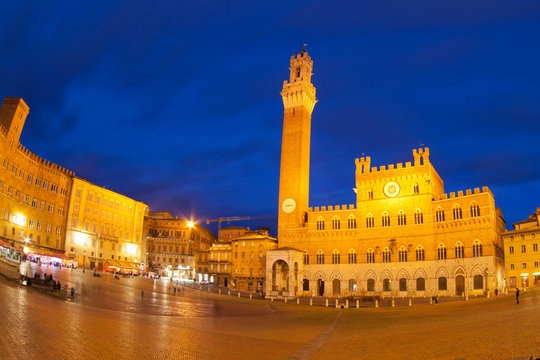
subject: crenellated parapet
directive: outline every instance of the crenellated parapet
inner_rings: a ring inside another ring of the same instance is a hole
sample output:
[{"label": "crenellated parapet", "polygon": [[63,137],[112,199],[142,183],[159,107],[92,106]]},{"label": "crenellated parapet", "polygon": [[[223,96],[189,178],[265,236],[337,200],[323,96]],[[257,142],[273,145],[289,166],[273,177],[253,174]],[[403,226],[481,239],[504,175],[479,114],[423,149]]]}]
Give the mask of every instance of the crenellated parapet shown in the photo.
[{"label": "crenellated parapet", "polygon": [[19,143],[17,149],[21,155],[25,156],[29,160],[35,162],[39,167],[39,165],[64,174],[67,176],[74,176],[74,172],[56,164],[49,161],[41,157],[29,150]]},{"label": "crenellated parapet", "polygon": [[308,208],[308,212],[329,212],[345,210],[355,210],[356,208],[354,204],[347,204],[349,205],[343,204],[345,205],[333,205],[317,207],[310,207]]},{"label": "crenellated parapet", "polygon": [[489,193],[492,197],[493,195],[487,186],[485,186],[480,189],[481,188],[468,189],[455,192],[445,193],[441,194],[434,200],[442,200],[459,198],[472,195],[476,195],[484,193]]},{"label": "crenellated parapet", "polygon": [[311,81],[313,62],[306,51],[303,50],[295,56],[291,56],[290,65],[290,77],[289,81],[284,80],[283,89],[281,93],[285,110],[303,106],[311,114],[316,103],[316,90]]}]

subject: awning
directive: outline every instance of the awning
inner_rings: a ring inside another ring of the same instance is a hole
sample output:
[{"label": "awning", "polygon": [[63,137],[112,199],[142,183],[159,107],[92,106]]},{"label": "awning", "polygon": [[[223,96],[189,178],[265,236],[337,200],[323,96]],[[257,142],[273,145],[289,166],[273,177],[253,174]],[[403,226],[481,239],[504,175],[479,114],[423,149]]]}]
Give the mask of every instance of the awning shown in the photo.
[{"label": "awning", "polygon": [[121,268],[122,267],[120,263],[118,261],[114,260],[107,260],[106,263],[107,264],[110,266]]},{"label": "awning", "polygon": [[66,254],[47,250],[40,249],[38,250],[31,250],[28,252],[37,255],[53,257],[61,259],[69,259],[67,255],[66,257]]}]

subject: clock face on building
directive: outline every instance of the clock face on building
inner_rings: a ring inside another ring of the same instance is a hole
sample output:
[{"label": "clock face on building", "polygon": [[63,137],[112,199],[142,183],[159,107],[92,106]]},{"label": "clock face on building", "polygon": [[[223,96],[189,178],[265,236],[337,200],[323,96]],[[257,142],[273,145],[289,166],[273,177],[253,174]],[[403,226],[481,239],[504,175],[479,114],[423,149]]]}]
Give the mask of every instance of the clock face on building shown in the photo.
[{"label": "clock face on building", "polygon": [[384,187],[384,192],[387,197],[395,197],[399,194],[400,188],[399,184],[396,182],[388,182]]},{"label": "clock face on building", "polygon": [[295,201],[293,199],[289,198],[285,200],[284,200],[282,204],[282,208],[285,213],[290,213],[295,210],[296,205]]}]

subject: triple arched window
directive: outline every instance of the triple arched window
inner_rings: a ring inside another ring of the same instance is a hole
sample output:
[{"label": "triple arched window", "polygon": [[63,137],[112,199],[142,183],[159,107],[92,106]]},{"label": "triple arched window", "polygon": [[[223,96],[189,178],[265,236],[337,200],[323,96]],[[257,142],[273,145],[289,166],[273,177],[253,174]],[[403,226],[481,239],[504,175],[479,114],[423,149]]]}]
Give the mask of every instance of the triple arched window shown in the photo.
[{"label": "triple arched window", "polygon": [[357,255],[355,250],[353,249],[351,249],[348,254],[349,265],[350,264],[356,264],[357,262]]},{"label": "triple arched window", "polygon": [[383,251],[383,262],[388,263],[386,262],[391,262],[391,253],[389,249],[387,248],[386,247]]},{"label": "triple arched window", "polygon": [[403,247],[401,247],[398,253],[399,257],[399,262],[407,262],[407,250]]},{"label": "triple arched window", "polygon": [[414,194],[418,194],[419,193],[419,189],[418,184],[414,184],[413,187],[413,192]]},{"label": "triple arched window", "polygon": [[445,215],[444,210],[443,210],[440,208],[438,208],[436,212],[436,221],[439,222],[444,222],[445,220]]},{"label": "triple arched window", "polygon": [[415,224],[423,224],[423,214],[421,210],[419,209],[417,209],[415,213]]},{"label": "triple arched window", "polygon": [[348,217],[348,229],[356,229],[356,218],[352,215]]},{"label": "triple arched window", "polygon": [[340,264],[340,254],[338,250],[336,249],[335,249],[332,254],[332,264]]},{"label": "triple arched window", "polygon": [[387,227],[390,226],[390,216],[386,211],[382,216],[382,225],[383,227]]},{"label": "triple arched window", "polygon": [[317,264],[324,264],[324,252],[322,250],[318,250],[316,257],[317,259]]},{"label": "triple arched window", "polygon": [[447,258],[447,250],[444,244],[441,243],[438,248],[438,260],[446,260]]},{"label": "triple arched window", "polygon": [[373,249],[369,248],[367,252],[367,263],[375,263],[375,254],[373,250]]},{"label": "triple arched window", "polygon": [[464,247],[462,243],[460,242],[459,241],[456,245],[455,250],[455,258],[460,259],[460,258],[464,258]]},{"label": "triple arched window", "polygon": [[425,261],[425,252],[424,248],[420,245],[419,245],[416,250],[416,261]]},{"label": "triple arched window", "polygon": [[320,217],[317,220],[317,230],[324,230],[324,218]]},{"label": "triple arched window", "polygon": [[403,210],[400,210],[399,214],[398,215],[398,225],[406,225],[406,215]]},{"label": "triple arched window", "polygon": [[473,202],[470,208],[471,217],[476,217],[480,216],[480,208],[478,204],[475,203],[477,202]]},{"label": "triple arched window", "polygon": [[477,240],[475,240],[473,244],[473,256],[476,257],[480,257],[483,255],[482,252],[482,244]]},{"label": "triple arched window", "polygon": [[309,256],[307,252],[308,251],[304,251],[304,257],[303,255],[304,263],[304,264],[308,265],[309,263]]},{"label": "triple arched window", "polygon": [[455,220],[462,219],[462,210],[460,206],[456,204],[453,209],[453,219]]},{"label": "triple arched window", "polygon": [[335,216],[332,221],[332,226],[333,230],[339,230],[340,228],[340,219],[336,216]]},{"label": "triple arched window", "polygon": [[366,227],[369,228],[373,228],[374,226],[374,219],[372,214],[371,213],[367,215],[366,220]]}]

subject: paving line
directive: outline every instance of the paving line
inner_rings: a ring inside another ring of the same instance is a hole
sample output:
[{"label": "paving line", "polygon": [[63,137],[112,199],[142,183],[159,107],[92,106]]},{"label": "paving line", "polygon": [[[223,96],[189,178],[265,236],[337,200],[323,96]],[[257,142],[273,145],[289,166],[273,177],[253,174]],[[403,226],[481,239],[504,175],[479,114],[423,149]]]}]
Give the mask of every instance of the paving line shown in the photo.
[{"label": "paving line", "polygon": [[295,354],[287,359],[291,360],[309,360],[318,352],[321,347],[333,330],[343,313],[341,310],[338,315],[332,323],[320,334],[309,343],[303,348]]}]

